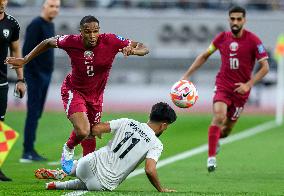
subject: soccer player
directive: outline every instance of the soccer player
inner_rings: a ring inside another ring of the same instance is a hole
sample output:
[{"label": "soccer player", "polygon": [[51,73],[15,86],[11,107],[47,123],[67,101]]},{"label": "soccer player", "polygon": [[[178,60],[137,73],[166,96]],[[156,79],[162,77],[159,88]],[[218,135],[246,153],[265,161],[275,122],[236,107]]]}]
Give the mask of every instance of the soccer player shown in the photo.
[{"label": "soccer player", "polygon": [[[20,43],[19,39],[20,27],[18,21],[12,16],[7,14],[5,11],[8,1],[6,0],[0,0],[0,121],[4,121],[5,116],[7,107],[8,97],[8,89],[7,70],[7,66],[3,63],[8,54],[8,50],[10,51],[10,55],[14,57],[20,57],[21,54],[20,49]],[[22,68],[18,68],[20,69],[16,69],[17,79],[15,90],[15,95],[21,98],[24,96],[26,90],[25,81],[23,76],[23,72]],[[11,181],[11,179],[5,176],[0,169],[0,181]]]},{"label": "soccer player", "polygon": [[89,137],[91,127],[100,121],[103,101],[103,94],[114,58],[118,52],[122,52],[124,56],[134,55],[143,56],[149,52],[147,48],[141,43],[129,40],[113,34],[100,34],[99,21],[93,16],[88,15],[82,18],[80,22],[80,34],[59,36],[50,38],[45,40],[38,45],[28,54],[23,58],[7,58],[5,63],[12,64],[12,68],[16,68],[21,67],[43,52],[50,48],[60,48],[66,51],[71,60],[72,72],[68,74],[63,83],[61,90],[62,99],[67,116],[73,125],[74,129],[64,147],[61,161],[63,170],[69,175],[73,164],[74,147],[80,143],[83,148],[83,156],[95,150],[96,146],[95,138]]},{"label": "soccer player", "polygon": [[[229,10],[229,22],[231,31],[220,33],[212,42],[207,50],[199,55],[183,76],[182,79],[187,79],[199,68],[204,64],[211,54],[212,54],[218,49],[221,55],[221,67],[219,72],[216,77],[215,88],[215,94],[213,100],[213,118],[209,127],[208,134],[208,154],[207,167],[209,172],[215,171],[216,165],[216,151],[219,138],[224,138],[228,136],[240,116],[246,102],[247,102],[252,86],[266,75],[269,71],[268,56],[266,51],[260,39],[253,33],[243,28],[246,21],[246,11],[243,7],[236,6]],[[255,60],[257,60],[261,68],[252,76],[252,72],[255,64]]]},{"label": "soccer player", "polygon": [[151,112],[147,123],[141,123],[131,119],[124,118],[110,121],[111,122],[99,123],[92,127],[92,134],[100,137],[104,133],[113,133],[113,138],[109,141],[108,145],[97,150],[78,160],[77,164],[74,164],[71,174],[76,176],[78,179],[61,182],[53,182],[47,183],[46,189],[66,189],[79,190],[102,191],[109,191],[113,190],[126,179],[126,177],[145,159],[145,171],[149,180],[156,189],[160,192],[174,192],[175,190],[164,188],[161,184],[157,175],[156,164],[163,150],[163,146],[161,142],[158,138],[167,128],[169,124],[175,122],[176,118],[176,113],[168,104],[161,102],[152,106]]},{"label": "soccer player", "polygon": [[[24,130],[23,154],[20,160],[21,163],[30,163],[34,161],[46,161],[46,158],[38,154],[34,147],[34,145],[36,138],[36,131],[38,123],[43,111],[48,89],[50,83],[54,65],[54,49],[49,49],[31,61],[26,65],[24,70],[24,74],[28,88],[27,91],[27,113]],[[52,22],[58,14],[60,5],[60,0],[45,0],[42,7],[41,15],[34,18],[31,22],[27,27],[25,35],[25,39],[23,47],[23,55],[27,54],[38,44],[42,41],[48,38],[55,36],[54,22]]]}]

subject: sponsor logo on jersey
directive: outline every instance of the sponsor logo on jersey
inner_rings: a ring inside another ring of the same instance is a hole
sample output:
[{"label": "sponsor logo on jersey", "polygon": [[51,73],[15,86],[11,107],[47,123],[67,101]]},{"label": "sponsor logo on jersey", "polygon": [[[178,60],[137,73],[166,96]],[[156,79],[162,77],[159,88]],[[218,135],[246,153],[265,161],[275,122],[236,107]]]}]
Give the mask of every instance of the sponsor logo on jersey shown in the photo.
[{"label": "sponsor logo on jersey", "polygon": [[230,53],[229,56],[232,57],[237,55],[237,53]]},{"label": "sponsor logo on jersey", "polygon": [[122,41],[123,41],[127,40],[121,36],[118,35],[115,37]]},{"label": "sponsor logo on jersey", "polygon": [[87,60],[92,60],[94,56],[93,52],[88,50],[84,52],[84,58]]},{"label": "sponsor logo on jersey", "polygon": [[236,42],[232,42],[229,47],[230,47],[230,50],[234,52],[238,50],[238,43]]},{"label": "sponsor logo on jersey", "polygon": [[9,29],[3,29],[3,34],[5,38],[9,38],[8,37],[10,33]]},{"label": "sponsor logo on jersey", "polygon": [[258,46],[257,44],[258,53],[260,54],[265,53],[265,49],[263,45],[264,44],[259,44]]}]

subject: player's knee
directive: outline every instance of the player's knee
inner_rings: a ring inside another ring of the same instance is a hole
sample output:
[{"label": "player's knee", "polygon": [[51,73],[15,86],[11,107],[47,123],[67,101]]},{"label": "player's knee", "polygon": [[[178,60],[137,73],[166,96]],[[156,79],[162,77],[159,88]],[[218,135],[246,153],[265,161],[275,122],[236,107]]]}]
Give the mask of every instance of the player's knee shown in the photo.
[{"label": "player's knee", "polygon": [[226,118],[226,115],[222,113],[217,113],[215,114],[214,115],[213,120],[213,124],[220,126],[222,125]]},{"label": "player's knee", "polygon": [[89,126],[85,126],[81,125],[82,126],[77,126],[75,129],[77,137],[84,139],[84,138],[88,137],[88,136],[90,132],[90,128]]}]

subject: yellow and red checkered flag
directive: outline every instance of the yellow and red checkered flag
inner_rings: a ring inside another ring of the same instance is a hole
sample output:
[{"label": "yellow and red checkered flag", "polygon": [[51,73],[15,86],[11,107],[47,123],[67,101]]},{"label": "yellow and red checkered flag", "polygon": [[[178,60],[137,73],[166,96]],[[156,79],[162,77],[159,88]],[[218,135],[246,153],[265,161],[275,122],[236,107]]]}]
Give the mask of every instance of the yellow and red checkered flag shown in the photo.
[{"label": "yellow and red checkered flag", "polygon": [[0,120],[0,167],[1,167],[5,160],[8,154],[12,147],[15,143],[19,135],[17,132],[2,122]]}]

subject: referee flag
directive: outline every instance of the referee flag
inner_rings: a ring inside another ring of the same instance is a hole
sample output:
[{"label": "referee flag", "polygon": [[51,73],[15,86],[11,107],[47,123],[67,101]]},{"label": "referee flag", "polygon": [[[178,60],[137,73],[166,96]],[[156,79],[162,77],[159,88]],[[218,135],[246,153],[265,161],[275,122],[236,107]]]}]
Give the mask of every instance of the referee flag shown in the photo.
[{"label": "referee flag", "polygon": [[17,132],[2,122],[0,120],[0,167],[1,167],[5,160],[8,154],[12,147],[15,143],[18,137],[19,136]]}]

